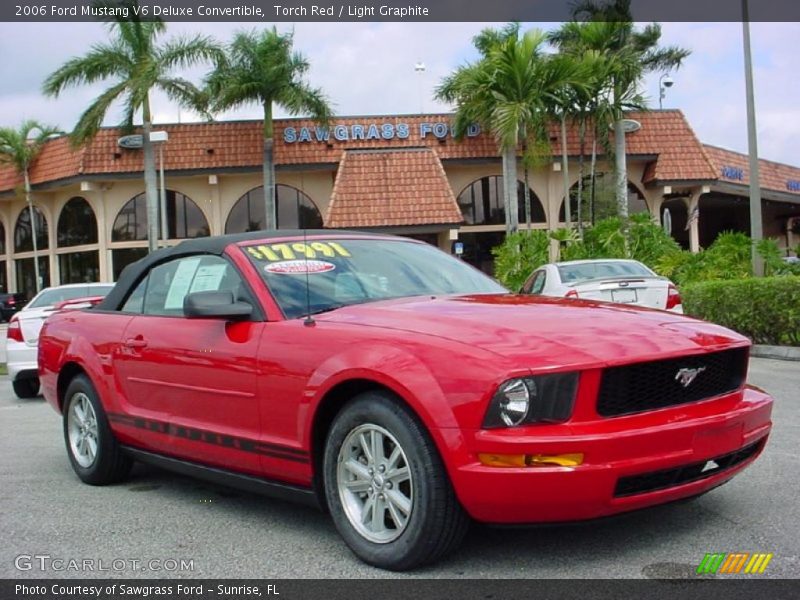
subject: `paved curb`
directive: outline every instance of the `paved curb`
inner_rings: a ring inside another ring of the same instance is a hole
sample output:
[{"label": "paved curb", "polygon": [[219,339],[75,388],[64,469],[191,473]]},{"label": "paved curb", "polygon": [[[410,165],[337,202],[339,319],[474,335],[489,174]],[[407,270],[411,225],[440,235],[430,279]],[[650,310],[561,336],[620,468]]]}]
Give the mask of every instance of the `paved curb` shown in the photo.
[{"label": "paved curb", "polygon": [[751,350],[751,356],[761,358],[795,361],[800,361],[800,347],[786,346],[754,345]]}]

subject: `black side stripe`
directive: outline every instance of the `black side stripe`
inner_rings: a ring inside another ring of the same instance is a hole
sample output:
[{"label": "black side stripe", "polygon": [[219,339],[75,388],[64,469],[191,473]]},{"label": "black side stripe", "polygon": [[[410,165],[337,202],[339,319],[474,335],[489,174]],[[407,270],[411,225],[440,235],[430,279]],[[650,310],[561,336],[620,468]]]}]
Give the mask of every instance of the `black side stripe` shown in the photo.
[{"label": "black side stripe", "polygon": [[285,460],[303,463],[309,463],[308,452],[277,444],[262,442],[250,439],[216,433],[211,431],[176,425],[155,419],[148,419],[115,413],[108,413],[109,421],[122,425],[147,430],[154,432],[225,447]]}]

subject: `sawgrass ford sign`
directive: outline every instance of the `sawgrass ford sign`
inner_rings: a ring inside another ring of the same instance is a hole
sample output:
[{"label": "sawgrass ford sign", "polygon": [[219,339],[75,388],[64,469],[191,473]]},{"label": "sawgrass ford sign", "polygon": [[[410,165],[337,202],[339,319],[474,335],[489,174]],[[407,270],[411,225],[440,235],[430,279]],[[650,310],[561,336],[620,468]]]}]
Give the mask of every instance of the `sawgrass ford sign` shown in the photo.
[{"label": "sawgrass ford sign", "polygon": [[[452,126],[448,121],[423,122],[416,126],[412,126],[406,123],[400,123],[377,121],[345,125],[341,124],[330,127],[318,126],[288,127],[283,130],[283,140],[286,144],[309,142],[343,142],[363,140],[404,140],[412,138],[422,140],[429,138],[444,139],[452,135]],[[474,137],[480,134],[480,127],[475,124],[469,126],[466,137]]]}]

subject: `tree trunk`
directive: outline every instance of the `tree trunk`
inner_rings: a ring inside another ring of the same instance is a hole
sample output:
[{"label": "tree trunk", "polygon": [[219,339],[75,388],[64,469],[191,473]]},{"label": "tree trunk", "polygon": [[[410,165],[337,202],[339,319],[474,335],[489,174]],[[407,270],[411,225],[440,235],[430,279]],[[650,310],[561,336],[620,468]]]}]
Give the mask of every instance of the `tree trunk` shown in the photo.
[{"label": "tree trunk", "polygon": [[580,141],[579,148],[579,169],[578,188],[577,211],[577,220],[579,236],[582,240],[584,231],[583,204],[583,187],[585,167],[585,159],[584,161],[585,149],[586,125],[585,119],[582,115],[579,130]]},{"label": "tree trunk", "polygon": [[506,219],[506,233],[509,234],[518,231],[518,211],[517,188],[517,165],[516,146],[510,146],[502,151],[504,194],[504,203]]},{"label": "tree trunk", "polygon": [[590,170],[590,203],[589,207],[590,215],[590,221],[591,225],[595,225],[595,212],[596,190],[596,174],[597,152],[597,127],[595,124],[594,129],[594,134],[592,146],[592,154]]},{"label": "tree trunk", "polygon": [[149,97],[146,97],[143,104],[143,143],[144,171],[146,206],[148,223],[147,236],[149,253],[157,249],[159,234],[159,219],[157,181],[154,151],[150,138],[152,128]]},{"label": "tree trunk", "polygon": [[529,181],[529,172],[527,152],[527,141],[523,146],[524,181],[524,205],[527,230],[529,235],[531,231],[531,201]]},{"label": "tree trunk", "polygon": [[39,266],[38,247],[36,220],[36,212],[32,206],[31,197],[31,189],[28,169],[27,164],[23,172],[24,178],[25,199],[28,207],[31,227],[34,266],[35,282],[35,290],[37,294],[41,289],[40,270]]},{"label": "tree trunk", "polygon": [[565,216],[565,220],[567,228],[571,228],[572,222],[571,214],[569,177],[568,166],[567,130],[566,125],[566,110],[561,114],[561,136],[562,158],[562,173],[564,192]]},{"label": "tree trunk", "polygon": [[265,212],[264,229],[269,230],[277,229],[276,203],[275,182],[273,126],[272,119],[272,105],[271,101],[264,102],[264,118],[263,133],[264,137],[263,156],[263,171]]},{"label": "tree trunk", "polygon": [[626,144],[623,120],[616,120],[614,125],[615,147],[615,182],[617,209],[618,216],[624,220],[628,219],[627,165],[626,167]]}]

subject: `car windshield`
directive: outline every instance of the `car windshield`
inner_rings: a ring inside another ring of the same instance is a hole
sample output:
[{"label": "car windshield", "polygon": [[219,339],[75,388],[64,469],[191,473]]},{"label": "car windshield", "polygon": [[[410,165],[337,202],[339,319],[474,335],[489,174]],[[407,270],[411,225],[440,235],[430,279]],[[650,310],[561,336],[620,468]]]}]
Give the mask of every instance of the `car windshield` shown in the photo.
[{"label": "car windshield", "polygon": [[654,273],[642,264],[634,261],[597,261],[593,262],[559,265],[558,270],[563,283],[573,283],[590,280],[608,278],[643,277],[655,277]]},{"label": "car windshield", "polygon": [[114,285],[107,286],[84,286],[57,288],[47,289],[42,292],[30,303],[26,307],[27,309],[34,308],[48,307],[64,301],[79,298],[107,295]]},{"label": "car windshield", "polygon": [[392,240],[339,239],[247,246],[245,251],[270,289],[287,318],[296,318],[307,314],[309,306],[312,314],[326,311],[350,305],[386,299],[427,295],[507,293],[506,289],[482,273],[460,260],[450,256],[432,246],[400,239]]}]

